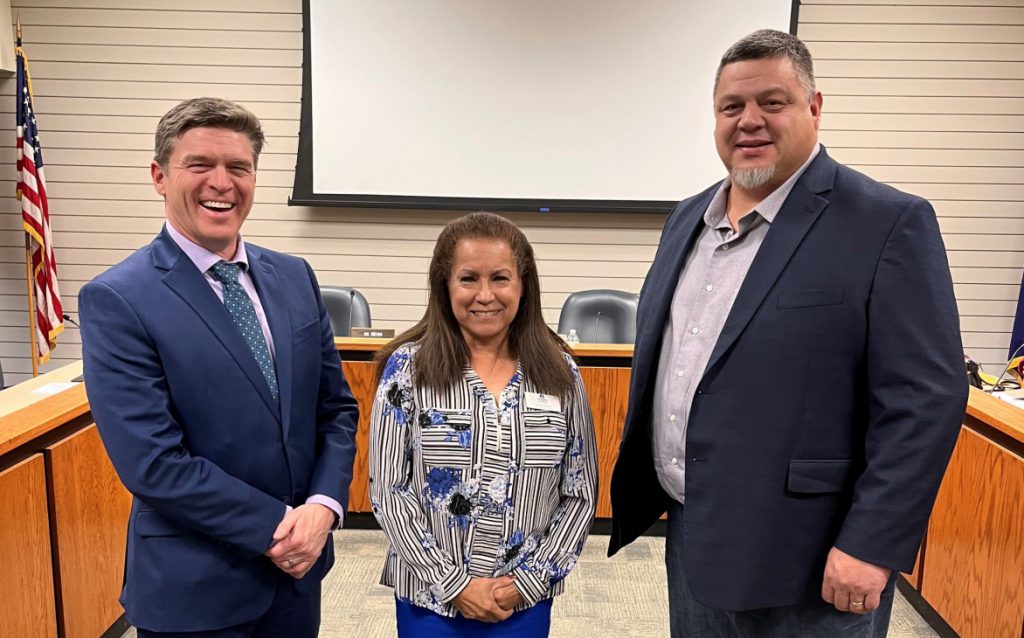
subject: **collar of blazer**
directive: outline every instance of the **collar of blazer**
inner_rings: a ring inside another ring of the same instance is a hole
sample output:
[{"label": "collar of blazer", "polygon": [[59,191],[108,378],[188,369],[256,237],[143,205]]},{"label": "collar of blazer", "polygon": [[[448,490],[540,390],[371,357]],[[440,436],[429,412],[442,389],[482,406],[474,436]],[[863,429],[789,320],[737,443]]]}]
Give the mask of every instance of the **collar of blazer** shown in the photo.
[{"label": "collar of blazer", "polygon": [[[767,234],[737,295],[705,370],[711,370],[734,343],[760,306],[805,236],[828,204],[839,165],[830,158],[823,146],[818,154],[798,180]],[[641,380],[645,386],[656,365],[667,316],[682,268],[702,225],[703,216],[721,181],[702,193],[680,203],[667,221],[657,256],[645,283],[645,289],[640,299],[643,329],[639,330],[635,354],[636,370],[645,372]],[[636,387],[637,391],[644,392],[645,387]]]},{"label": "collar of blazer", "polygon": [[165,272],[161,281],[190,306],[235,360],[270,411],[280,420],[291,394],[291,372],[289,367],[278,363],[291,360],[291,332],[286,305],[274,266],[268,261],[263,251],[247,243],[251,275],[264,308],[274,341],[276,365],[281,403],[275,401],[251,351],[224,305],[217,297],[204,275],[163,229],[151,245],[154,268]]}]

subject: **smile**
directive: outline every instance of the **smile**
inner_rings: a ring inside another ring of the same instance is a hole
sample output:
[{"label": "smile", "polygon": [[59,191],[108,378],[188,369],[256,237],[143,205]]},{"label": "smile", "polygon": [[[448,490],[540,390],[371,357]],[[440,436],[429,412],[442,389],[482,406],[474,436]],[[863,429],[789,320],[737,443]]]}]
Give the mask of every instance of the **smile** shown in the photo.
[{"label": "smile", "polygon": [[199,202],[203,208],[217,212],[225,212],[233,209],[235,205],[234,203],[209,200]]},{"label": "smile", "polygon": [[471,310],[469,314],[482,318],[497,317],[502,311],[500,308],[495,310],[489,310],[485,311],[477,310]]}]

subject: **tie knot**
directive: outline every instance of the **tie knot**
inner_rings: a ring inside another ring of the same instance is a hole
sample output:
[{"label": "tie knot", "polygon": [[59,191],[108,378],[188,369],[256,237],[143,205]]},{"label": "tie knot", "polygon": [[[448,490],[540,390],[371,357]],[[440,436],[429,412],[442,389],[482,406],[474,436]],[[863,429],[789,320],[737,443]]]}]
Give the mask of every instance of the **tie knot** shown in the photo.
[{"label": "tie knot", "polygon": [[228,284],[237,282],[240,272],[240,264],[221,261],[213,265],[211,269],[215,277],[223,283]]}]

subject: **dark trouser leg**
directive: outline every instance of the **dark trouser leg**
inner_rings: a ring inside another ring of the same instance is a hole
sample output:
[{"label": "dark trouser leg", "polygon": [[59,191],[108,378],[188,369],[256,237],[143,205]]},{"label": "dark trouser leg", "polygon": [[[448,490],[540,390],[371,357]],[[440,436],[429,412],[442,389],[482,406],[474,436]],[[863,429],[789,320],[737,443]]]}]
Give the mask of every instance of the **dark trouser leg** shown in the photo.
[{"label": "dark trouser leg", "polygon": [[735,638],[728,612],[708,608],[695,599],[690,592],[686,577],[683,556],[683,506],[673,501],[669,509],[666,544],[666,567],[668,579],[668,589],[671,638]]}]

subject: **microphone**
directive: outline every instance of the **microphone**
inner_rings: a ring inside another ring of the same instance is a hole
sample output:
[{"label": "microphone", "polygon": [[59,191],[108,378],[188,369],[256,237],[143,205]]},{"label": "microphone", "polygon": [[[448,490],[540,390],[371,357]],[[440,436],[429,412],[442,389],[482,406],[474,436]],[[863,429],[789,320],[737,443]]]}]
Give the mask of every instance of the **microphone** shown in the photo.
[{"label": "microphone", "polygon": [[600,341],[599,332],[600,320],[602,315],[602,311],[598,311],[596,315],[595,324],[595,328],[594,343],[603,343]]},{"label": "microphone", "polygon": [[68,313],[62,313],[62,316],[63,320],[70,323],[77,328],[80,328],[80,326],[77,322],[72,319]]},{"label": "microphone", "polygon": [[356,292],[354,289],[350,289],[349,294],[349,304],[347,322],[345,337],[351,337],[352,321],[353,321],[354,299]]},{"label": "microphone", "polygon": [[994,384],[987,392],[990,394],[998,390],[1003,390],[1000,385],[1008,371],[1013,367],[1013,361],[1024,348],[1024,343],[1021,343],[1010,356],[1007,365],[999,376]]}]

